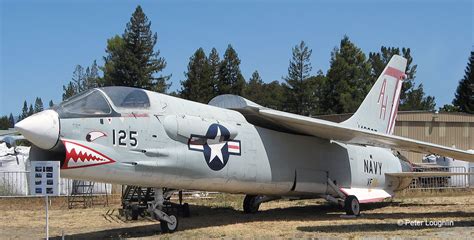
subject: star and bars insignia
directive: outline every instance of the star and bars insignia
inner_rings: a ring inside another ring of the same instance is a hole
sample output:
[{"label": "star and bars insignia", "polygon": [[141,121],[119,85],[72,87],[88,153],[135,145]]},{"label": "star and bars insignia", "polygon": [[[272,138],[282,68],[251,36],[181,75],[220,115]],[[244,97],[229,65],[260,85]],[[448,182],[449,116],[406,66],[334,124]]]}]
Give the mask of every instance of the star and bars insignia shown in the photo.
[{"label": "star and bars insignia", "polygon": [[208,129],[206,135],[203,136],[199,135],[191,135],[188,141],[188,146],[189,150],[198,151],[203,152],[205,160],[208,166],[214,171],[218,171],[225,167],[229,159],[229,155],[241,155],[241,142],[238,140],[230,140],[230,134],[229,130],[225,127],[219,124],[211,124]]}]

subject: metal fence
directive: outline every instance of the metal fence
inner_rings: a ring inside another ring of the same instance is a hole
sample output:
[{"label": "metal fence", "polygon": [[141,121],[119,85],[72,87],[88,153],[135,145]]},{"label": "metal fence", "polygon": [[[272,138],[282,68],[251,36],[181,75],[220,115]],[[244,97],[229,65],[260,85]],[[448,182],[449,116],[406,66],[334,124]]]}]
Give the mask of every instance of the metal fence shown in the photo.
[{"label": "metal fence", "polygon": [[[0,172],[0,196],[29,196],[29,171],[9,171],[7,172]],[[60,191],[60,195],[67,196],[71,195],[72,191],[81,191],[81,189],[73,186],[79,182],[72,179],[60,178],[59,185]],[[110,194],[112,189],[111,184],[95,182],[80,181],[80,184],[84,185],[84,182],[93,183],[93,194]]]},{"label": "metal fence", "polygon": [[[474,187],[474,184],[470,181],[474,180],[472,176],[466,175],[457,175],[455,176],[433,177],[422,177],[414,178],[411,183],[407,190],[429,190],[450,189],[454,189]],[[441,166],[425,166],[421,167],[414,167],[413,170],[415,172],[442,172],[463,173],[474,172],[474,168],[466,169],[466,167],[458,166],[451,166],[447,167]]]}]

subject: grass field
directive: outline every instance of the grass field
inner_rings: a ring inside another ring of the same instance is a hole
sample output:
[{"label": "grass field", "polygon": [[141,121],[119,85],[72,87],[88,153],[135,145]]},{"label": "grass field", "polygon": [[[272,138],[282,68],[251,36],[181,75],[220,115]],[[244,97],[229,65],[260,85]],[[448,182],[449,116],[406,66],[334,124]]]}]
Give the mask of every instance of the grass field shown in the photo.
[{"label": "grass field", "polygon": [[[67,209],[64,199],[53,199],[50,214],[50,236],[60,237],[63,232],[67,239],[107,239],[138,238],[142,239],[167,238],[177,239],[190,238],[316,238],[360,238],[371,237],[404,238],[424,237],[433,238],[474,239],[474,194],[463,192],[461,196],[451,196],[459,193],[448,193],[449,196],[438,196],[433,193],[423,196],[396,198],[386,202],[362,206],[363,216],[356,218],[346,218],[340,208],[328,204],[321,200],[302,200],[292,201],[282,200],[262,204],[260,213],[247,215],[242,213],[242,195],[217,194],[214,199],[199,199],[189,200],[192,216],[188,218],[180,218],[179,231],[172,234],[160,234],[159,222],[146,218],[142,218],[136,221],[127,221],[118,215],[119,204],[116,198],[109,207],[97,207],[86,209]],[[0,239],[38,239],[44,237],[44,199],[0,199]],[[399,226],[398,222],[413,221],[425,221],[430,225],[442,221],[454,225],[441,227],[424,225],[418,226]]]}]

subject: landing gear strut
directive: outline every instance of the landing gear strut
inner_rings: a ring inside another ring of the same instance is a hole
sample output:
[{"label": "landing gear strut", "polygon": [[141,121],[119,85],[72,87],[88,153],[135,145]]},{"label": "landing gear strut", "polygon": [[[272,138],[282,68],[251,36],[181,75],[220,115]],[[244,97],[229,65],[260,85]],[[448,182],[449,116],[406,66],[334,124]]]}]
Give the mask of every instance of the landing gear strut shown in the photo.
[{"label": "landing gear strut", "polygon": [[174,191],[167,191],[161,188],[155,188],[154,190],[155,194],[154,201],[148,203],[148,209],[147,209],[151,216],[153,216],[160,221],[160,225],[161,227],[162,233],[171,233],[177,230],[178,226],[178,219],[176,214],[172,214],[170,210],[165,205],[165,199],[169,199],[169,198]]},{"label": "landing gear strut", "polygon": [[352,195],[346,196],[337,186],[332,180],[328,178],[328,185],[338,196],[339,197],[334,197],[330,195],[325,195],[324,197],[327,201],[335,203],[343,207],[347,215],[352,216],[359,216],[360,214],[360,204],[356,196]]}]

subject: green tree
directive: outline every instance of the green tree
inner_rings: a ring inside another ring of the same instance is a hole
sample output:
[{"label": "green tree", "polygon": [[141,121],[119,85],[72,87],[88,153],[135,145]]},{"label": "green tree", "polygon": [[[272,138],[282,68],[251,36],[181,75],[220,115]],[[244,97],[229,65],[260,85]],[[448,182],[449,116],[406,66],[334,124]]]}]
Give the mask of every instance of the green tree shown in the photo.
[{"label": "green tree", "polygon": [[367,60],[365,54],[353,43],[349,40],[348,36],[344,36],[340,43],[339,48],[335,48],[331,54],[330,67],[327,74],[327,84],[325,84],[323,92],[324,92],[321,107],[323,113],[344,113],[355,112],[363,100],[370,89],[373,83],[370,78],[371,74],[371,65]]},{"label": "green tree", "polygon": [[23,105],[22,112],[19,117],[19,121],[26,118],[27,116],[28,118],[28,106],[26,100],[25,100]]},{"label": "green tree", "polygon": [[382,46],[380,52],[373,52],[369,53],[369,61],[372,67],[371,74],[372,81],[375,82],[376,80],[390,60],[393,55],[400,55],[407,59],[406,78],[403,82],[400,97],[400,102],[399,109],[403,111],[416,110],[434,110],[435,106],[434,97],[430,96],[426,96],[423,90],[423,85],[421,84],[417,86],[415,84],[417,65],[413,63],[413,59],[410,48],[399,48]]},{"label": "green tree", "polygon": [[456,91],[454,100],[453,101],[453,105],[459,108],[460,111],[472,114],[474,113],[474,70],[473,72],[474,64],[474,51],[471,51],[471,53],[468,64],[465,70],[465,74],[462,80],[460,81]]},{"label": "green tree", "polygon": [[75,87],[73,82],[69,82],[67,86],[63,86],[63,92],[62,99],[63,101],[77,94],[79,92],[76,92],[76,87]]},{"label": "green tree", "polygon": [[10,125],[10,123],[8,118],[5,114],[5,116],[0,117],[0,130],[8,130],[8,129]]},{"label": "green tree", "polygon": [[449,104],[445,104],[443,107],[439,108],[439,112],[459,112],[459,108],[456,106]]},{"label": "green tree", "polygon": [[203,103],[208,103],[213,96],[214,89],[207,57],[203,49],[199,48],[190,58],[187,69],[187,72],[184,73],[186,77],[185,81],[181,81],[182,88],[180,92],[180,96],[186,99]]},{"label": "green tree", "polygon": [[44,110],[44,108],[43,104],[42,99],[37,97],[35,100],[34,111],[36,113],[40,112]]},{"label": "green tree", "polygon": [[219,75],[220,65],[221,63],[219,55],[216,49],[212,48],[208,58],[208,63],[210,74],[211,79],[213,86],[213,93],[212,97],[218,96],[218,92],[217,85],[219,81]]},{"label": "green tree", "polygon": [[284,104],[286,101],[285,93],[285,89],[283,87],[279,82],[275,80],[269,83],[264,83],[262,92],[266,93],[265,94],[261,100],[256,100],[255,102],[263,106],[274,109],[279,110],[284,110]]},{"label": "green tree", "polygon": [[154,52],[154,47],[157,42],[158,38],[156,33],[153,34],[151,30],[151,23],[139,5],[137,7],[126,27],[124,34],[120,37],[116,36],[108,41],[106,53],[109,54],[104,58],[105,64],[104,69],[104,85],[126,86],[137,87],[159,92],[165,92],[169,86],[167,82],[170,76],[155,76],[166,67],[166,63],[165,59],[159,56],[159,51]]},{"label": "green tree", "polygon": [[33,106],[34,105],[30,104],[27,115],[27,117],[33,115],[35,113],[34,110]]},{"label": "green tree", "polygon": [[96,60],[94,60],[91,66],[86,68],[84,75],[83,82],[82,87],[83,85],[83,90],[85,90],[99,87],[102,85],[101,82],[99,74],[99,68],[97,64]]},{"label": "green tree", "polygon": [[224,57],[220,65],[219,72],[219,80],[216,85],[217,85],[217,90],[219,95],[222,94],[229,94],[242,95],[242,92],[245,86],[245,80],[242,75],[240,69],[240,65],[241,61],[238,57],[238,55],[231,45],[229,44],[225,52]]},{"label": "green tree", "polygon": [[15,123],[14,117],[13,117],[12,113],[10,113],[9,118],[9,127],[12,128],[14,127]]},{"label": "green tree", "polygon": [[50,109],[51,108],[55,105],[54,104],[52,100],[50,100],[48,105]]},{"label": "green tree", "polygon": [[310,75],[312,68],[310,61],[312,50],[308,48],[304,41],[302,41],[292,48],[292,58],[289,63],[288,71],[288,75],[284,78],[285,82],[283,85],[287,99],[286,104],[286,109],[287,111],[303,115],[309,115],[313,106],[314,102],[311,96]]},{"label": "green tree", "polygon": [[258,103],[263,100],[264,100],[266,92],[264,90],[264,83],[259,74],[258,71],[254,71],[245,88],[243,92],[243,97],[250,100],[255,102]]}]

